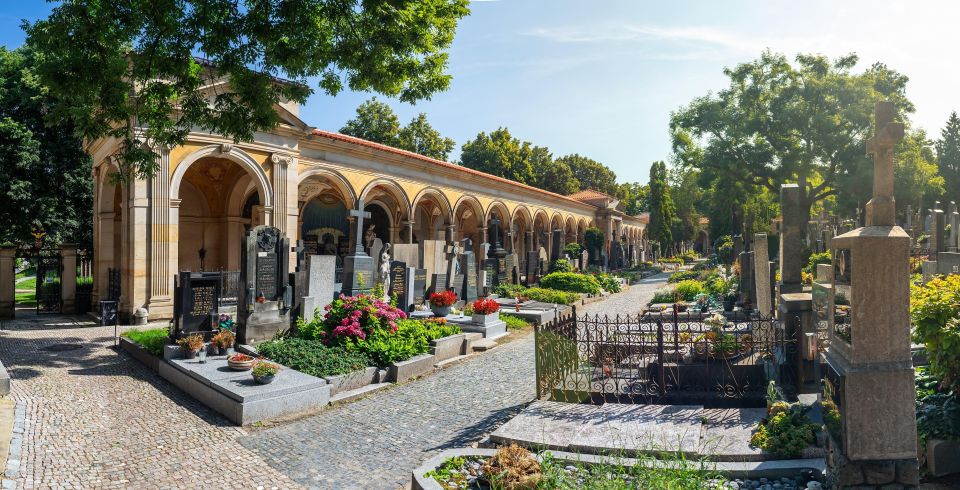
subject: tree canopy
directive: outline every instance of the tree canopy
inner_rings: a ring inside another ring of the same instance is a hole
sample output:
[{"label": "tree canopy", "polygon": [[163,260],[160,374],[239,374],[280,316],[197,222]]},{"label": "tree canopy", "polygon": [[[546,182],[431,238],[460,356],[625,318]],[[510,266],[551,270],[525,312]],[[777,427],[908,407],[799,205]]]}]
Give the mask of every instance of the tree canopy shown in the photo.
[{"label": "tree canopy", "polygon": [[5,223],[0,229],[0,242],[33,243],[30,230],[36,225],[47,233],[47,243],[75,242],[87,247],[91,244],[92,230],[92,185],[89,159],[70,124],[48,124],[42,117],[49,109],[50,98],[46,89],[39,84],[32,70],[33,54],[23,48],[12,52],[0,47],[0,222]]},{"label": "tree canopy", "polygon": [[690,138],[702,146],[703,157],[690,163],[700,170],[713,170],[715,176],[725,175],[741,183],[763,187],[776,194],[781,184],[795,181],[801,188],[801,205],[808,215],[813,204],[838,193],[842,178],[862,175],[861,169],[869,161],[864,151],[866,138],[871,137],[874,102],[881,100],[893,100],[900,117],[914,109],[905,95],[906,77],[881,64],[875,64],[861,72],[854,72],[859,58],[849,55],[832,60],[820,55],[798,55],[792,65],[783,55],[765,52],[757,59],[724,71],[730,81],[729,86],[716,94],[700,97],[671,115],[671,129],[675,138]]},{"label": "tree canopy", "polygon": [[612,196],[616,194],[617,190],[616,175],[613,171],[601,163],[592,159],[575,153],[558,158],[557,161],[568,165],[572,172],[574,177],[579,183],[580,189],[593,189],[607,194]]},{"label": "tree canopy", "polygon": [[425,113],[419,113],[407,126],[401,127],[399,118],[389,105],[373,97],[358,106],[355,117],[347,122],[340,130],[341,133],[406,150],[439,160],[446,160],[456,143],[450,138],[444,137],[429,124]]},{"label": "tree canopy", "polygon": [[312,92],[309,82],[314,79],[322,93],[335,95],[344,89],[377,92],[413,103],[449,87],[448,53],[459,20],[469,13],[467,0],[406,0],[387,2],[304,0],[192,0],[118,3],[100,0],[79,0],[59,3],[47,19],[25,24],[29,44],[37,51],[37,75],[56,97],[50,112],[53,120],[69,120],[83,138],[116,137],[122,142],[117,157],[124,171],[151,176],[158,162],[151,148],[157,145],[176,146],[196,127],[238,140],[251,140],[255,131],[273,128],[279,120],[274,105],[285,100],[303,103]]},{"label": "tree canopy", "polygon": [[940,175],[944,178],[946,188],[951,195],[955,195],[960,194],[960,118],[954,110],[950,115],[945,126],[941,132],[941,137],[936,144],[937,163]]},{"label": "tree canopy", "polygon": [[650,171],[649,187],[650,217],[650,222],[648,226],[650,240],[657,242],[661,253],[665,253],[673,243],[674,238],[672,230],[675,213],[670,191],[666,165],[663,161],[653,162]]}]

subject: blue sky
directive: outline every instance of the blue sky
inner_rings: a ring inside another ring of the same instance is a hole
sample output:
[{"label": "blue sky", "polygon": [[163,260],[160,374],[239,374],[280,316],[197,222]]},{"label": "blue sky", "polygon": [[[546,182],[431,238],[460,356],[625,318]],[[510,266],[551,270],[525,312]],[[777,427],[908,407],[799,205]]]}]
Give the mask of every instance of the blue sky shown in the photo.
[{"label": "blue sky", "polygon": [[[878,60],[909,76],[908,95],[918,109],[912,118],[914,126],[926,128],[931,136],[937,136],[950,111],[960,109],[960,64],[953,62],[953,49],[960,44],[960,2],[804,1],[699,1],[646,2],[634,1],[501,0],[472,2],[472,14],[461,22],[450,56],[451,89],[415,106],[391,102],[404,123],[420,112],[426,112],[433,125],[460,145],[480,132],[506,126],[517,137],[548,147],[557,156],[576,152],[598,160],[615,170],[621,181],[646,181],[651,161],[669,158],[668,114],[694,98],[727,85],[722,68],[756,58],[765,47],[784,53],[813,52],[836,56],[856,51],[864,68]],[[319,128],[337,131],[369,94],[344,93],[334,98],[316,93],[302,110],[303,119]],[[37,19],[48,14],[51,5],[41,0],[6,0],[0,8],[0,43],[13,48],[24,42],[19,19]]]}]

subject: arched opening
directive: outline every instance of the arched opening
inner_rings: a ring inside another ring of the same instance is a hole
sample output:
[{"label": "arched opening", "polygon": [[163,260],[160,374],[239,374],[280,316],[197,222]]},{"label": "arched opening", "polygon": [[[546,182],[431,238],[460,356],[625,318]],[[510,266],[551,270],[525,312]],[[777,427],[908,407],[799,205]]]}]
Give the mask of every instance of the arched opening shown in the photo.
[{"label": "arched opening", "polygon": [[454,225],[457,231],[457,240],[462,240],[468,238],[471,240],[473,247],[472,251],[478,257],[482,248],[482,242],[486,238],[482,236],[481,229],[483,226],[483,213],[479,203],[472,199],[467,199],[459,202],[454,213],[455,217]]},{"label": "arched opening", "polygon": [[361,195],[364,205],[364,211],[371,213],[371,217],[365,220],[362,235],[365,246],[368,241],[372,242],[373,238],[367,239],[367,237],[379,238],[383,244],[390,243],[397,243],[399,238],[399,224],[408,214],[409,206],[407,197],[400,187],[391,181],[380,180],[369,184]]},{"label": "arched opening", "polygon": [[300,238],[303,242],[306,255],[338,255],[338,265],[349,250],[350,231],[348,218],[348,213],[354,202],[353,192],[345,180],[317,169],[307,170],[298,186],[298,229]]},{"label": "arched opening", "polygon": [[526,274],[527,253],[533,249],[533,234],[531,229],[529,213],[522,207],[518,207],[514,214],[512,221],[514,244],[514,249],[518,255],[522,274]]},{"label": "arched opening", "polygon": [[124,191],[123,187],[116,179],[115,171],[107,164],[103,164],[99,169],[96,191],[97,209],[96,213],[94,251],[95,269],[95,284],[96,300],[116,299],[119,294],[118,274],[114,274],[112,282],[110,271],[117,270],[121,267],[124,250],[123,243],[123,211]]},{"label": "arched opening", "polygon": [[414,226],[414,242],[418,243],[423,240],[445,240],[446,225],[451,224],[451,212],[446,199],[436,192],[423,192],[415,201],[413,206]]},{"label": "arched opening", "polygon": [[189,164],[178,183],[178,188],[172,189],[180,199],[178,221],[178,269],[184,271],[239,270],[242,238],[247,230],[264,222],[264,199],[247,169],[230,159],[212,156],[205,156]]}]

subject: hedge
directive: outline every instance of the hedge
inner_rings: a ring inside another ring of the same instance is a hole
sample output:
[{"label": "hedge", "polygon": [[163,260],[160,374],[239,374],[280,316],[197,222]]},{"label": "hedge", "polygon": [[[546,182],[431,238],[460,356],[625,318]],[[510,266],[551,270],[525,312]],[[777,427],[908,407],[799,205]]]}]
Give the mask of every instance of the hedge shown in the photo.
[{"label": "hedge", "polygon": [[540,282],[540,286],[544,288],[572,292],[594,294],[599,294],[601,288],[599,282],[592,276],[582,274],[565,272],[558,272],[549,274],[543,277]]}]

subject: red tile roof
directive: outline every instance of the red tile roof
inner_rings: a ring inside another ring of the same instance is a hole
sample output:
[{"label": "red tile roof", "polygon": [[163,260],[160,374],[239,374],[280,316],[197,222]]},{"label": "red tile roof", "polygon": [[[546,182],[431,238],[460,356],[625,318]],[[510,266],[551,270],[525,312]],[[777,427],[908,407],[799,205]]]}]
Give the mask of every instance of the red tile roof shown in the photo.
[{"label": "red tile roof", "polygon": [[590,204],[582,201],[534,187],[508,179],[478,171],[470,168],[421,155],[417,153],[339,133],[314,129],[314,135],[338,141],[346,142],[419,160],[425,162],[460,171],[504,183],[552,197],[580,204]]}]

